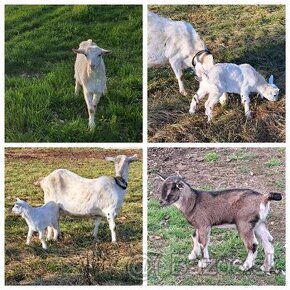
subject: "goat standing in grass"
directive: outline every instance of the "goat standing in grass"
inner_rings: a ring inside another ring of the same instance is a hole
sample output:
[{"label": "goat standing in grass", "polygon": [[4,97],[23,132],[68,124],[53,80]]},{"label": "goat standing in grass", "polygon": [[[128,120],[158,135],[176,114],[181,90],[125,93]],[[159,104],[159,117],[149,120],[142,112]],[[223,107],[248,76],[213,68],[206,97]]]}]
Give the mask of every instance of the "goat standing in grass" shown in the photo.
[{"label": "goat standing in grass", "polygon": [[129,157],[122,155],[115,157],[107,157],[106,160],[114,162],[116,176],[103,176],[93,179],[84,178],[66,169],[58,169],[54,171],[40,181],[40,185],[44,193],[44,198],[45,202],[53,201],[57,202],[64,213],[65,214],[82,217],[83,216],[92,217],[96,218],[94,231],[93,233],[95,238],[97,238],[98,229],[102,218],[103,217],[107,218],[111,232],[112,242],[116,242],[115,219],[122,206],[128,183],[128,178],[129,164],[137,159],[136,155]]},{"label": "goat standing in grass", "polygon": [[195,229],[192,237],[194,245],[189,258],[191,260],[201,257],[198,264],[200,268],[206,267],[209,262],[208,246],[211,227],[220,225],[231,224],[236,225],[239,234],[248,252],[247,257],[240,269],[245,271],[253,267],[257,253],[258,242],[256,236],[261,240],[265,254],[264,265],[260,268],[267,273],[274,265],[274,248],[271,242],[273,239],[266,226],[266,218],[268,214],[271,199],[278,201],[282,199],[281,193],[272,193],[264,194],[248,189],[233,189],[217,191],[202,191],[191,188],[180,176],[169,176],[167,179],[159,175],[164,181],[162,187],[160,202],[160,206],[167,206],[173,204],[182,212],[188,221]]},{"label": "goat standing in grass", "polygon": [[209,70],[204,70],[199,63],[196,63],[196,68],[199,72],[200,85],[198,90],[194,96],[191,103],[189,113],[194,114],[198,102],[203,98],[208,95],[208,99],[205,103],[205,113],[208,118],[209,123],[212,119],[212,112],[215,105],[219,102],[223,105],[226,103],[227,97],[227,93],[241,94],[241,101],[244,106],[245,114],[247,118],[251,118],[250,103],[250,93],[259,93],[263,97],[271,101],[278,101],[279,88],[273,83],[273,77],[271,74],[268,84],[261,74],[258,73],[253,67],[248,64],[237,65],[232,63],[220,63],[213,65]]},{"label": "goat standing in grass", "polygon": [[[39,238],[41,242],[44,249],[47,249],[47,245],[45,241],[45,229],[50,226],[54,233],[53,239],[57,241],[59,230],[59,211],[60,209],[58,204],[52,201],[49,202],[40,207],[35,208],[31,206],[26,202],[18,198],[17,198],[12,210],[14,214],[19,215],[24,218],[28,226],[28,233],[27,240],[26,244],[29,246],[33,232],[38,231],[39,233]],[[48,233],[47,238],[48,240],[52,238],[51,233],[53,232]]]},{"label": "goat standing in grass", "polygon": [[100,99],[103,94],[105,94],[107,89],[106,84],[106,75],[104,62],[102,56],[106,55],[111,53],[111,51],[103,49],[99,47],[91,39],[81,42],[78,49],[72,49],[77,55],[75,63],[75,94],[78,95],[82,85],[83,89],[83,92],[86,103],[89,116],[89,127],[92,131],[95,127],[95,112]]},{"label": "goat standing in grass", "polygon": [[154,13],[148,11],[148,67],[159,67],[165,65],[170,64],[178,81],[180,93],[185,96],[187,95],[182,78],[183,76],[183,70],[188,68],[193,70],[193,66],[192,62],[194,58],[197,59],[204,69],[207,69],[213,65],[213,57],[207,49],[206,46],[192,26],[192,25],[184,21],[176,21],[162,17],[161,17]]}]

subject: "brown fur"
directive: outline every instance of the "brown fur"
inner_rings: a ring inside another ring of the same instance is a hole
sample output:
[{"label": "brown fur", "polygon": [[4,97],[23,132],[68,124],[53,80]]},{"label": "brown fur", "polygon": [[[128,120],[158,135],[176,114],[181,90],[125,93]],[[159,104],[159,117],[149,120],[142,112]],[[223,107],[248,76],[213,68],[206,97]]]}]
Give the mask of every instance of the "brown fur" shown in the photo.
[{"label": "brown fur", "polygon": [[282,198],[280,193],[274,193],[264,194],[248,189],[233,189],[217,191],[202,191],[191,188],[181,177],[176,176],[172,176],[165,179],[162,189],[160,202],[161,206],[175,204],[182,212],[190,224],[197,230],[198,240],[202,248],[202,255],[204,258],[204,251],[207,247],[211,226],[226,224],[235,224],[242,240],[249,253],[255,254],[257,246],[257,241],[255,235],[255,227],[257,223],[264,223],[265,221],[260,219],[260,205],[268,206],[269,200],[279,200]]}]

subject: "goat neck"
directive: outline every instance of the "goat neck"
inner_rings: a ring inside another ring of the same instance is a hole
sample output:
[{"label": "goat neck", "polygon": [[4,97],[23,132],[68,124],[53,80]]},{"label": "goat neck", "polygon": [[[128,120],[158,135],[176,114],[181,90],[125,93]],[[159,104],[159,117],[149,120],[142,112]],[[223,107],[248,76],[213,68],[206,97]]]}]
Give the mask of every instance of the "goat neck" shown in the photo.
[{"label": "goat neck", "polygon": [[175,204],[175,205],[184,215],[187,219],[190,217],[195,207],[196,203],[197,195],[193,189],[188,185],[186,184],[182,191],[178,200]]},{"label": "goat neck", "polygon": [[127,184],[128,183],[129,167],[129,163],[125,161],[127,160],[122,160],[122,162],[120,163],[116,163],[115,166],[115,174],[116,178],[120,178],[124,180]]}]

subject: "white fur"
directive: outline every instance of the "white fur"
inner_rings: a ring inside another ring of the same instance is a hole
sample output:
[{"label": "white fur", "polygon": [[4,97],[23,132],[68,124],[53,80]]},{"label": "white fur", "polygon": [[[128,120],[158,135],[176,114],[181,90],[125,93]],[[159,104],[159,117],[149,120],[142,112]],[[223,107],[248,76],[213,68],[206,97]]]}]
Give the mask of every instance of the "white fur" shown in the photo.
[{"label": "white fur", "polygon": [[256,226],[255,228],[255,232],[258,238],[260,239],[263,246],[265,255],[264,262],[263,266],[261,266],[261,270],[267,272],[274,266],[274,248],[272,244],[273,238],[269,232],[264,222],[259,222]]},{"label": "white fur", "polygon": [[259,215],[261,220],[264,221],[265,221],[269,212],[270,208],[270,204],[269,202],[265,204],[263,203],[260,204],[260,208]]},{"label": "white fur", "polygon": [[[120,187],[112,176],[103,176],[93,179],[84,178],[66,169],[57,169],[50,174],[41,181],[40,185],[44,192],[44,199],[47,202],[52,200],[60,204],[62,210],[67,214],[77,216],[91,216],[96,218],[94,233],[94,236],[97,237],[98,228],[102,217],[106,217],[110,228],[113,242],[116,242],[115,222],[115,218],[122,206],[126,190]],[[128,181],[129,163],[138,159],[136,155],[129,157],[122,155],[115,158],[111,157],[106,158],[107,160],[115,163],[116,177],[122,177],[126,183]]]},{"label": "white fur", "polygon": [[[179,86],[179,90],[182,95],[187,95],[182,79],[183,74],[182,70],[188,68],[193,68],[192,61],[197,52],[207,49],[204,43],[200,38],[198,34],[190,24],[184,21],[176,21],[161,17],[152,12],[148,12],[148,55],[148,67],[156,67],[170,64],[178,81]],[[212,55],[207,55],[201,64],[206,68],[213,65],[213,60]]]},{"label": "white fur", "polygon": [[[59,211],[60,209],[58,204],[52,201],[49,202],[40,207],[35,208],[31,206],[26,202],[17,198],[17,199],[12,210],[15,214],[20,215],[24,218],[28,226],[28,233],[27,240],[26,244],[30,244],[31,239],[32,235],[35,231],[39,232],[39,238],[41,241],[43,249],[47,249],[47,247],[44,236],[44,232],[46,228],[50,226],[53,228],[54,236],[54,240],[57,240],[59,229],[58,220],[59,222]],[[50,239],[49,235],[47,238]]]},{"label": "white fur", "polygon": [[[258,93],[263,97],[271,101],[277,101],[279,92],[279,90],[277,86],[273,84],[273,76],[271,76],[268,84],[266,81],[253,67],[248,64],[237,65],[232,63],[219,63],[206,70],[201,73],[199,89],[192,99],[189,112],[194,115],[196,106],[200,99],[204,98],[207,95],[209,95],[208,99],[205,104],[205,112],[208,117],[208,122],[210,122],[212,118],[212,112],[214,105],[220,101],[223,105],[226,101],[227,97],[227,93],[241,94],[241,100],[244,105],[245,114],[247,118],[251,118],[251,113],[249,105],[250,103],[250,93]],[[200,66],[198,63],[196,66]]]},{"label": "white fur", "polygon": [[75,84],[75,92],[78,96],[81,86],[83,87],[83,92],[87,107],[89,116],[89,126],[92,131],[95,126],[95,114],[96,108],[100,99],[102,95],[106,93],[106,75],[104,62],[102,56],[112,52],[103,49],[99,47],[90,39],[89,40],[81,42],[78,49],[72,49],[77,55],[75,63],[75,72],[74,76],[76,81]]}]

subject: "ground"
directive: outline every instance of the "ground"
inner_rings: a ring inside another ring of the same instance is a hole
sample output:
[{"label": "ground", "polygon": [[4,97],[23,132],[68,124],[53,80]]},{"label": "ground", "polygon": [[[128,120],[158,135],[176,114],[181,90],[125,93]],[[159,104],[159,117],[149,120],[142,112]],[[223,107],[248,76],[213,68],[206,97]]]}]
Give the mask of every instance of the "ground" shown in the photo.
[{"label": "ground", "polygon": [[[285,285],[285,148],[184,148],[149,148],[148,153],[148,241],[149,262],[148,285],[154,285],[281,285]],[[162,181],[153,173],[157,171],[166,176],[178,172],[182,175],[189,184],[195,188],[210,190],[214,190],[230,188],[250,188],[263,193],[273,191],[282,193],[284,199],[279,202],[272,202],[268,222],[269,229],[274,238],[276,266],[275,270],[269,275],[265,274],[259,270],[263,260],[263,250],[259,246],[259,253],[255,268],[245,273],[238,269],[246,254],[243,244],[240,240],[235,229],[216,229],[212,231],[209,249],[210,255],[214,263],[204,271],[199,273],[196,261],[188,261],[187,257],[192,249],[192,242],[191,237],[192,229],[180,212],[173,206],[161,208],[158,203]]]},{"label": "ground", "polygon": [[[5,153],[5,285],[130,285],[142,284],[142,150],[111,150],[87,148],[6,148]],[[130,164],[128,188],[123,206],[116,220],[117,243],[112,243],[110,231],[107,223],[104,219],[100,225],[97,244],[92,235],[94,224],[93,218],[78,219],[64,215],[60,220],[60,228],[61,234],[58,242],[49,242],[47,251],[43,250],[37,236],[33,237],[31,246],[25,245],[27,230],[27,225],[21,217],[13,215],[11,211],[16,196],[25,200],[35,207],[43,204],[43,192],[39,187],[35,186],[34,182],[47,175],[55,169],[60,168],[66,168],[84,177],[91,178],[102,175],[114,175],[114,168],[113,164],[104,160],[104,156],[115,156],[122,154],[130,155],[138,154],[138,161]]]}]

